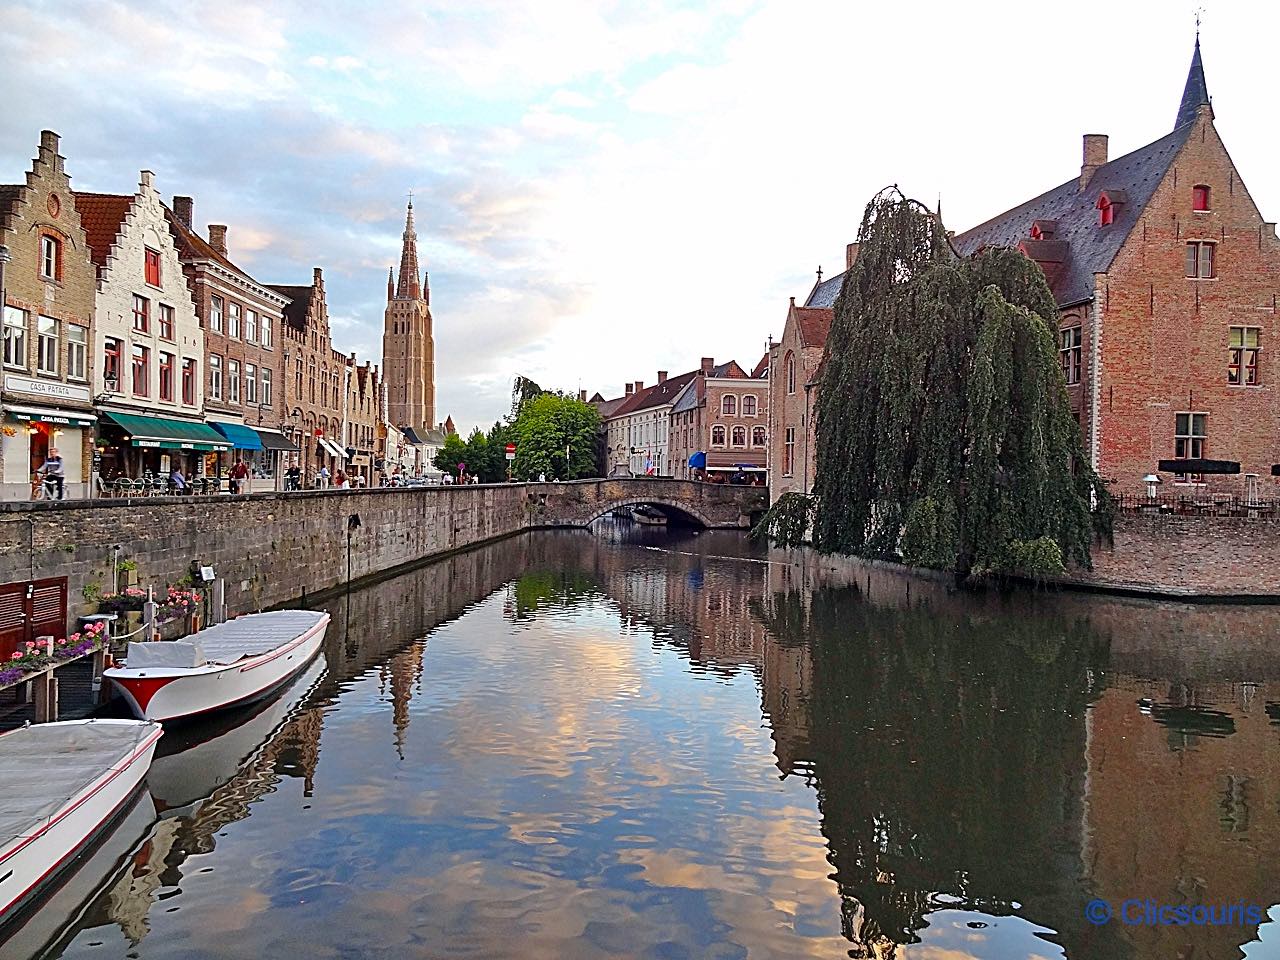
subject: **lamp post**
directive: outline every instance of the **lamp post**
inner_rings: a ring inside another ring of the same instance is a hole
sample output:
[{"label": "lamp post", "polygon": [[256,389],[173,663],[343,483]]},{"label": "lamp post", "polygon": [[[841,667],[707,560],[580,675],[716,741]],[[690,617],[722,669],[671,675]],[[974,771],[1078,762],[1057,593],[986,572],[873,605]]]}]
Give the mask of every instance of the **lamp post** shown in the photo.
[{"label": "lamp post", "polygon": [[[95,420],[94,433],[95,433],[91,456],[90,498],[96,497],[97,493],[98,479],[100,472],[100,451],[98,446],[99,440],[97,422]],[[93,396],[92,403],[96,409],[109,400],[117,390],[117,378],[110,376],[104,376],[104,391],[100,394]]]}]

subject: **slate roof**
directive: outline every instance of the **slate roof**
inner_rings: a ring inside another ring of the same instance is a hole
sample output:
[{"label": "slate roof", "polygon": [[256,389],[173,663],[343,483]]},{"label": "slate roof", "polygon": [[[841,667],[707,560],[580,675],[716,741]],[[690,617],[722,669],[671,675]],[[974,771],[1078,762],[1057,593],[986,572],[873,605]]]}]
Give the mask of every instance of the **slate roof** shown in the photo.
[{"label": "slate roof", "polygon": [[77,192],[73,192],[73,197],[86,237],[91,257],[99,273],[105,268],[109,252],[120,232],[120,228],[135,198],[131,195],[120,195]]},{"label": "slate roof", "polygon": [[[1157,141],[1102,165],[1082,191],[1077,176],[1055,188],[953,238],[953,245],[960,254],[970,256],[985,247],[1015,247],[1028,237],[1034,220],[1057,221],[1053,240],[1068,242],[1070,252],[1050,284],[1059,305],[1063,306],[1089,299],[1093,294],[1095,273],[1106,272],[1190,133],[1192,124],[1185,124]],[[1101,227],[1096,202],[1104,190],[1114,199],[1117,191],[1123,191],[1127,201],[1115,207],[1114,223]]]},{"label": "slate roof", "polygon": [[289,298],[291,302],[284,307],[285,320],[297,330],[306,330],[306,320],[314,288],[310,285],[287,285],[267,284],[268,288],[280,293]]},{"label": "slate roof", "polygon": [[839,295],[846,272],[841,272],[815,285],[804,305],[806,307],[822,307],[829,308],[833,306],[836,298]]},{"label": "slate roof", "polygon": [[1207,89],[1200,49],[1199,38],[1197,34],[1193,56],[1186,84],[1175,123],[1175,129],[1195,120],[1200,106],[1211,103]]}]

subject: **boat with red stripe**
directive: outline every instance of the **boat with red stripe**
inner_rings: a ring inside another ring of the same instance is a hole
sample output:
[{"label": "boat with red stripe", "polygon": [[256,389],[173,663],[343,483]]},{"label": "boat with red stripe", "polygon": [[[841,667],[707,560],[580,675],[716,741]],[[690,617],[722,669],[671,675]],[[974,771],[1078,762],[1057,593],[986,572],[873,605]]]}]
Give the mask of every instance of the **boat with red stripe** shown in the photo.
[{"label": "boat with red stripe", "polygon": [[[0,790],[0,927],[4,927],[41,893],[61,881],[68,866],[104,832],[139,789],[163,731],[158,723],[123,719],[97,719],[38,724],[0,734],[0,768],[3,772],[3,786]],[[8,936],[0,929],[0,941]]]},{"label": "boat with red stripe", "polygon": [[124,665],[106,670],[103,674],[119,689],[137,718],[154,720],[181,719],[246,704],[263,697],[292,677],[318,654],[331,616],[325,611],[285,610],[243,616],[208,628],[179,641],[130,642]]}]

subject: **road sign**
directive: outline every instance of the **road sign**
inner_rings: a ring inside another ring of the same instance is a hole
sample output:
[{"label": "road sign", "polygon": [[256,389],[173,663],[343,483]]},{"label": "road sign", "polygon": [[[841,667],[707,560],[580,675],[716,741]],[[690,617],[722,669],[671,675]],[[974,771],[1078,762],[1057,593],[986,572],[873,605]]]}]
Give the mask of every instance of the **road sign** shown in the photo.
[{"label": "road sign", "polygon": [[516,444],[508,443],[505,447],[505,456],[507,460],[514,460],[516,451]]},{"label": "road sign", "polygon": [[515,459],[515,452],[506,452],[505,456],[507,460],[512,461]]}]

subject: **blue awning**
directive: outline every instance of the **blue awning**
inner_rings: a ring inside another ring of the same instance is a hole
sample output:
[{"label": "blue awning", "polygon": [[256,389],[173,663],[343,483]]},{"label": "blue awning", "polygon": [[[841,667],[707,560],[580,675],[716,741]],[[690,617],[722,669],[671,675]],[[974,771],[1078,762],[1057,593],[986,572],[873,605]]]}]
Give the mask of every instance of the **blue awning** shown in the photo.
[{"label": "blue awning", "polygon": [[706,453],[703,451],[697,451],[689,459],[689,467],[696,469],[705,469],[706,465]]},{"label": "blue awning", "polygon": [[263,449],[261,439],[255,431],[241,424],[214,422],[209,424],[229,440],[235,449],[255,451]]}]

